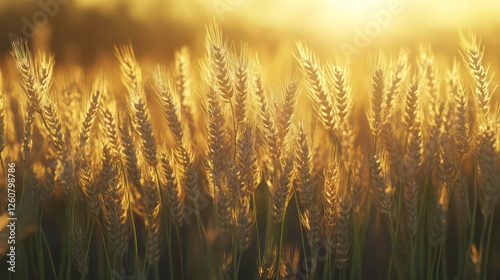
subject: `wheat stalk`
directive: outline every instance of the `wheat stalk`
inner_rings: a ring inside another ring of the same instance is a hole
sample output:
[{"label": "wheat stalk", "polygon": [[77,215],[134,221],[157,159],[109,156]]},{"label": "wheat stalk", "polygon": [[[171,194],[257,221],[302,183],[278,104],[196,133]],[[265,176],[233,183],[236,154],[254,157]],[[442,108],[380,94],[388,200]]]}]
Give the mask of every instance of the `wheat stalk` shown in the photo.
[{"label": "wheat stalk", "polygon": [[241,197],[239,200],[237,209],[238,215],[237,233],[239,250],[242,252],[248,249],[251,243],[253,237],[255,224],[255,217],[254,212],[251,208],[250,197],[249,196],[245,197]]},{"label": "wheat stalk", "polygon": [[39,84],[39,90],[42,95],[46,95],[51,87],[53,80],[53,68],[55,64],[55,61],[53,56],[42,51],[39,51],[35,60],[35,69],[38,75],[37,76]]},{"label": "wheat stalk", "polygon": [[141,181],[143,174],[140,168],[141,161],[139,160],[137,152],[134,138],[129,128],[125,123],[129,120],[127,116],[123,116],[120,121],[119,132],[120,137],[121,141],[121,151],[123,155],[122,161],[125,166],[126,171],[128,176],[128,184],[130,195],[130,199],[135,211],[143,215],[145,206],[144,197],[141,190],[143,185]]},{"label": "wheat stalk", "polygon": [[151,172],[145,177],[144,190],[145,204],[146,212],[144,221],[146,225],[146,250],[147,254],[146,257],[149,264],[154,265],[158,263],[160,259],[161,231],[161,211],[160,194],[156,184],[156,179],[153,172]]},{"label": "wheat stalk", "polygon": [[339,176],[337,167],[333,166],[333,163],[326,167],[325,171],[324,192],[324,201],[323,205],[324,219],[324,233],[326,244],[328,245],[327,252],[330,253],[336,246],[335,242],[336,242],[335,234],[337,211],[337,189],[339,186],[338,176]]},{"label": "wheat stalk", "polygon": [[257,98],[257,103],[259,107],[260,124],[259,128],[262,135],[264,139],[265,149],[275,169],[279,169],[280,164],[281,152],[281,144],[279,141],[279,133],[276,122],[275,116],[270,109],[268,103],[264,90],[263,84],[260,75],[255,76],[255,87],[256,89],[255,93]]},{"label": "wheat stalk", "polygon": [[450,83],[452,101],[455,109],[454,114],[454,121],[453,119],[454,127],[454,140],[456,145],[459,158],[462,158],[467,152],[469,148],[470,140],[469,138],[470,134],[469,118],[468,117],[468,102],[466,94],[463,89],[458,80],[458,70],[455,65],[450,74],[449,85]]},{"label": "wheat stalk", "polygon": [[286,87],[285,94],[284,102],[282,108],[278,109],[277,116],[277,126],[279,129],[279,142],[283,147],[286,143],[286,138],[289,133],[290,128],[292,124],[292,120],[294,113],[297,100],[297,96],[298,86],[296,83],[292,82]]},{"label": "wheat stalk", "polygon": [[241,51],[235,63],[236,67],[235,74],[235,118],[238,124],[243,123],[247,117],[247,103],[249,86],[248,75],[249,77],[248,68],[248,58],[246,46],[242,46]]},{"label": "wheat stalk", "polygon": [[215,91],[210,87],[207,92],[205,109],[208,121],[208,150],[207,154],[209,163],[210,172],[209,176],[210,180],[214,181],[210,191],[215,195],[216,188],[214,188],[215,181],[220,181],[228,164],[227,159],[223,156],[232,150],[227,130],[226,121],[222,111],[221,104]]},{"label": "wheat stalk", "polygon": [[182,118],[186,119],[187,124],[191,137],[194,137],[196,132],[196,125],[192,108],[190,104],[191,90],[191,70],[190,53],[188,47],[184,46],[180,50],[175,52],[176,85],[176,89],[177,93],[180,97],[181,113]]},{"label": "wheat stalk", "polygon": [[79,273],[85,276],[88,272],[89,263],[88,244],[90,242],[87,230],[85,226],[85,216],[81,214],[79,215],[75,213],[73,218],[73,222],[71,230],[71,243],[73,252],[72,257],[74,265]]},{"label": "wheat stalk", "polygon": [[477,162],[478,164],[477,169],[479,180],[479,200],[483,217],[488,217],[488,215],[494,208],[498,200],[499,194],[497,187],[499,181],[498,172],[496,169],[499,156],[496,140],[495,129],[491,124],[480,128],[480,132],[478,141]]},{"label": "wheat stalk", "polygon": [[286,279],[293,279],[293,277],[296,277],[299,266],[300,254],[300,249],[297,247],[293,247],[292,245],[288,245],[284,247],[283,251],[284,251],[280,269],[279,270],[279,274],[281,278]]},{"label": "wheat stalk", "polygon": [[263,259],[260,264],[258,268],[259,276],[261,277],[258,279],[263,280],[274,279],[277,271],[277,261],[276,246],[270,242],[269,243],[273,245],[268,245],[268,246],[265,251],[266,253],[263,257]]},{"label": "wheat stalk", "polygon": [[[129,231],[128,216],[128,203],[123,182],[117,160],[111,155],[105,156],[106,166],[107,164],[109,169],[102,175],[103,177],[101,182],[106,182],[104,186],[105,190],[103,201],[104,201],[102,210],[104,219],[104,223],[108,240],[108,243],[115,257],[121,258],[127,250],[128,246]],[[104,154],[109,154],[111,149],[107,144],[103,147]]]},{"label": "wheat stalk", "polygon": [[469,71],[475,82],[475,86],[476,99],[480,110],[480,117],[485,118],[489,114],[491,97],[494,89],[490,91],[489,87],[493,75],[488,74],[489,66],[484,68],[483,64],[484,48],[481,44],[481,40],[477,39],[476,35],[469,31],[466,33],[460,33],[460,43],[462,51],[462,57],[469,70]]},{"label": "wheat stalk", "polygon": [[229,102],[234,93],[233,86],[233,79],[232,74],[229,69],[227,42],[223,40],[221,31],[216,23],[212,22],[206,29],[207,34],[206,43],[206,49],[210,62],[211,73],[217,82],[218,88],[222,98],[225,102]]},{"label": "wheat stalk", "polygon": [[162,191],[163,199],[166,203],[167,208],[171,218],[178,226],[182,225],[184,217],[184,195],[181,187],[177,181],[175,175],[174,170],[168,157],[164,154],[160,158],[161,164],[162,176],[163,180],[162,185]]},{"label": "wheat stalk", "polygon": [[30,50],[28,44],[27,40],[20,39],[16,39],[11,42],[11,55],[13,56],[16,66],[22,77],[22,86],[32,105],[37,112],[41,112],[42,96],[40,95],[39,88],[32,55]]},{"label": "wheat stalk", "polygon": [[143,96],[143,88],[142,73],[138,64],[136,60],[134,52],[131,44],[127,45],[115,46],[115,54],[117,58],[120,63],[120,68],[122,81],[128,90],[130,95],[133,97]]},{"label": "wheat stalk", "polygon": [[300,125],[298,134],[297,139],[297,144],[295,160],[296,172],[295,190],[302,205],[306,209],[313,204],[314,200],[314,195],[312,175],[312,159],[311,155],[307,136],[302,125]]},{"label": "wheat stalk", "polygon": [[243,126],[241,135],[238,144],[237,160],[238,162],[240,177],[242,184],[242,191],[239,195],[240,197],[251,194],[255,191],[260,181],[260,177],[258,165],[258,159],[257,159],[254,141],[254,134],[252,128],[247,125]]},{"label": "wheat stalk", "polygon": [[89,104],[87,105],[87,109],[85,113],[84,120],[80,128],[79,145],[79,149],[84,150],[88,143],[91,136],[92,129],[95,122],[96,117],[98,109],[100,105],[101,95],[101,90],[97,89],[93,91],[93,92],[89,101]]},{"label": "wheat stalk", "polygon": [[293,173],[294,163],[294,158],[293,154],[285,156],[283,164],[283,169],[276,181],[274,181],[270,187],[272,195],[272,216],[274,222],[281,222],[284,217],[288,203],[290,199],[292,192]]},{"label": "wheat stalk", "polygon": [[349,194],[350,185],[345,184],[345,178],[339,176],[339,188],[337,188],[336,211],[336,252],[335,263],[340,270],[345,270],[347,267],[351,258],[350,256],[351,250],[351,245],[353,237],[352,208],[351,198]]},{"label": "wheat stalk", "polygon": [[396,67],[396,69],[392,71],[389,83],[389,87],[385,95],[383,105],[382,104],[383,111],[382,118],[384,122],[389,121],[393,114],[395,107],[395,103],[398,99],[399,94],[401,86],[406,75],[408,70],[408,51],[404,49],[400,51],[400,52]]},{"label": "wheat stalk", "polygon": [[383,102],[385,94],[385,77],[383,69],[377,68],[373,75],[372,91],[370,101],[371,99],[370,114],[370,118],[369,118],[373,136],[374,135],[377,136],[380,134],[382,123],[382,118]]},{"label": "wheat stalk", "polygon": [[375,199],[377,210],[387,218],[390,224],[394,219],[393,213],[395,189],[391,180],[388,176],[384,168],[386,168],[384,160],[379,154],[376,153],[371,156],[369,160],[370,166],[370,183],[375,194]]},{"label": "wheat stalk", "polygon": [[144,99],[139,97],[133,98],[132,103],[133,120],[135,131],[138,135],[141,140],[140,145],[145,161],[151,166],[155,167],[158,163],[157,152],[156,139],[153,133],[151,118],[150,114]]},{"label": "wheat stalk", "polygon": [[76,172],[77,176],[77,181],[82,197],[85,202],[88,209],[89,213],[96,217],[99,215],[101,208],[102,202],[102,198],[97,183],[93,177],[93,172],[91,163],[87,160],[82,161],[79,167]]},{"label": "wheat stalk", "polygon": [[322,69],[320,65],[317,57],[304,43],[296,42],[298,54],[295,56],[301,66],[307,81],[306,85],[307,85],[312,100],[319,118],[324,126],[329,131],[336,131],[336,125],[333,104],[330,94],[326,90]]},{"label": "wheat stalk", "polygon": [[169,127],[175,137],[177,146],[183,144],[183,132],[181,118],[178,105],[172,94],[168,84],[162,74],[165,70],[158,65],[154,73],[154,84],[153,88],[155,89],[159,102],[162,107]]}]

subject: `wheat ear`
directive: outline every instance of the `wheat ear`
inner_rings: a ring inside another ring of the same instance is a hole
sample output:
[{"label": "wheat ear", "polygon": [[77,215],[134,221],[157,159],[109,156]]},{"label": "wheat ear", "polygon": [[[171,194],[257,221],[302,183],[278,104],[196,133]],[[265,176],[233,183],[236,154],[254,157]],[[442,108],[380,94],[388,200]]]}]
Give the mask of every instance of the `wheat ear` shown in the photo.
[{"label": "wheat ear", "polygon": [[337,188],[336,223],[336,235],[337,239],[336,248],[336,255],[335,262],[338,268],[341,270],[347,269],[350,259],[351,244],[353,237],[352,206],[350,194],[350,186],[344,183],[341,175],[339,182],[339,187]]},{"label": "wheat ear", "polygon": [[295,56],[301,66],[307,83],[306,84],[315,108],[321,122],[328,131],[336,131],[336,125],[333,104],[331,97],[327,91],[325,85],[323,73],[317,57],[304,43],[298,42],[297,47],[298,54]]},{"label": "wheat ear", "polygon": [[47,129],[48,129],[51,136],[52,142],[56,150],[61,155],[65,146],[65,142],[64,133],[60,117],[58,113],[54,102],[45,97],[42,102],[41,109],[42,107],[42,115],[47,125]]},{"label": "wheat ear", "polygon": [[257,103],[259,107],[260,124],[259,127],[260,132],[264,139],[265,148],[273,164],[274,168],[279,168],[280,164],[280,159],[281,155],[278,132],[275,117],[269,107],[268,102],[266,97],[262,80],[259,74],[254,79],[256,89],[255,93],[257,98]]},{"label": "wheat ear", "polygon": [[384,71],[380,68],[378,68],[373,75],[372,89],[370,101],[371,101],[370,112],[370,123],[373,135],[377,136],[380,134],[382,123],[382,116],[383,102],[385,94],[385,78]]},{"label": "wheat ear", "polygon": [[[126,196],[121,173],[116,160],[112,156],[108,156],[105,160],[109,161],[109,172],[103,176],[107,177],[104,196],[103,211],[104,222],[109,244],[116,257],[122,257],[125,253],[127,251],[129,235],[128,214],[128,201]],[[110,153],[110,148],[106,143],[103,149],[104,149],[104,153]]]},{"label": "wheat ear", "polygon": [[158,163],[157,152],[156,140],[153,131],[151,118],[150,113],[148,109],[144,99],[140,97],[132,99],[132,108],[134,125],[135,131],[141,139],[140,144],[141,150],[143,154],[145,161],[151,166],[155,167]]},{"label": "wheat ear", "polygon": [[485,119],[490,110],[490,101],[494,89],[490,91],[490,83],[493,76],[489,74],[489,66],[484,69],[483,62],[484,48],[481,44],[480,39],[477,39],[476,35],[470,31],[466,33],[460,33],[460,41],[462,52],[462,57],[469,70],[470,74],[474,79],[476,87],[475,89],[477,102],[480,110],[480,116]]},{"label": "wheat ear", "polygon": [[42,95],[46,95],[51,87],[53,79],[53,68],[55,63],[54,56],[46,53],[42,51],[38,51],[35,63],[35,67],[37,74],[38,80],[39,90]]},{"label": "wheat ear", "polygon": [[238,245],[240,250],[244,251],[248,249],[251,243],[253,237],[255,224],[255,217],[254,212],[251,207],[250,196],[240,197],[237,210],[238,214],[238,222],[237,227]]},{"label": "wheat ear", "polygon": [[338,176],[338,169],[335,165],[334,162],[330,162],[328,166],[325,169],[324,174],[325,178],[324,185],[324,202],[323,206],[324,218],[324,233],[325,241],[328,247],[326,252],[331,253],[336,246],[336,240],[335,235],[337,211],[337,200]]},{"label": "wheat ear", "polygon": [[240,54],[236,63],[235,77],[236,81],[235,86],[235,118],[238,124],[243,123],[247,116],[247,101],[249,84],[248,77],[248,61],[246,48],[242,46],[242,50]]},{"label": "wheat ear", "polygon": [[146,257],[149,264],[154,265],[158,263],[160,259],[161,231],[161,211],[160,194],[156,184],[156,179],[154,175],[155,173],[151,170],[147,176],[145,176],[144,189],[146,212],[144,220],[146,224],[146,250],[147,254]]},{"label": "wheat ear", "polygon": [[32,55],[30,50],[28,44],[27,40],[23,39],[11,41],[11,54],[14,58],[16,66],[22,77],[22,86],[32,105],[37,112],[41,112],[42,97],[39,92],[37,77],[35,72],[35,68]]},{"label": "wheat ear", "polygon": [[289,132],[291,126],[297,100],[298,86],[296,83],[292,82],[286,88],[285,93],[285,97],[284,102],[282,108],[278,111],[277,116],[277,122],[279,130],[279,138],[281,145],[286,145],[286,138]]},{"label": "wheat ear", "polygon": [[499,159],[499,153],[497,149],[497,141],[494,127],[491,125],[480,127],[480,132],[478,142],[477,161],[478,165],[477,169],[479,180],[479,200],[483,217],[487,217],[495,206],[499,198],[498,184],[500,180],[498,174],[497,168],[497,163]]},{"label": "wheat ear", "polygon": [[215,22],[213,22],[206,28],[207,30],[206,48],[210,61],[210,67],[213,77],[217,80],[218,89],[224,101],[228,103],[233,95],[233,85],[232,78],[229,67],[227,44],[223,39],[221,30]]},{"label": "wheat ear", "polygon": [[283,169],[273,186],[269,186],[272,191],[272,216],[274,222],[281,222],[284,217],[292,192],[293,175],[294,163],[294,155],[290,154],[284,158]]},{"label": "wheat ear", "polygon": [[181,187],[176,179],[175,175],[174,170],[168,157],[163,153],[161,157],[162,183],[162,191],[163,199],[166,203],[167,208],[171,218],[178,226],[182,225],[183,220],[185,212],[184,209],[184,194]]},{"label": "wheat ear", "polygon": [[458,80],[458,70],[455,65],[450,74],[449,82],[451,94],[454,110],[454,127],[453,131],[454,139],[456,145],[459,158],[461,158],[468,152],[470,143],[470,130],[468,112],[468,100],[466,94],[463,89]]},{"label": "wheat ear", "polygon": [[71,231],[72,259],[75,267],[77,271],[83,275],[86,275],[88,272],[89,259],[88,248],[88,243],[90,242],[89,233],[85,226],[85,222],[86,218],[83,214],[78,214],[78,212],[74,214],[73,221]]},{"label": "wheat ear", "polygon": [[310,153],[310,148],[307,135],[302,125],[300,125],[297,140],[297,146],[295,159],[296,173],[295,190],[301,203],[304,208],[306,208],[313,204],[314,200],[314,196],[312,174],[312,157]]},{"label": "wheat ear", "polygon": [[249,125],[245,125],[242,129],[242,133],[240,138],[238,142],[238,146],[237,157],[239,166],[240,176],[241,180],[243,184],[242,191],[242,195],[249,195],[255,191],[260,181],[260,177],[258,165],[258,161],[257,157],[255,153],[254,136],[252,129]]},{"label": "wheat ear", "polygon": [[388,175],[386,170],[387,166],[385,166],[386,163],[377,152],[371,156],[369,160],[370,166],[370,183],[374,192],[375,196],[376,207],[380,213],[384,215],[387,220],[392,223],[394,218],[393,213],[394,199],[395,189]]},{"label": "wheat ear", "polygon": [[[223,113],[220,101],[218,96],[213,88],[209,88],[206,95],[206,100],[205,111],[207,116],[208,126],[208,156],[210,171],[210,179],[214,181],[220,180],[224,173],[228,164],[227,163],[227,159],[223,154],[230,154],[231,148],[231,142],[227,130],[226,120]],[[214,189],[209,190],[213,193]]]},{"label": "wheat ear", "polygon": [[117,58],[120,63],[120,68],[122,81],[132,96],[143,96],[144,92],[143,88],[142,73],[138,64],[136,60],[134,52],[131,44],[127,45],[115,46],[115,54]]},{"label": "wheat ear", "polygon": [[84,120],[80,128],[80,132],[79,149],[84,150],[88,143],[91,137],[91,133],[96,117],[98,109],[100,105],[101,95],[101,90],[97,89],[93,91],[93,92],[89,101],[89,104],[87,105],[87,109],[84,116]]},{"label": "wheat ear", "polygon": [[279,273],[281,278],[284,279],[292,279],[296,277],[299,266],[300,256],[300,248],[296,247],[293,247],[292,245],[288,245],[283,248],[283,256],[281,264],[281,266],[279,269]]},{"label": "wheat ear", "polygon": [[407,71],[408,51],[404,49],[401,50],[395,70],[391,72],[391,75],[388,89],[384,98],[383,113],[383,121],[389,121],[393,114],[395,103],[398,98],[401,86],[406,75]]},{"label": "wheat ear", "polygon": [[181,113],[182,118],[186,120],[188,125],[190,134],[193,139],[196,132],[196,126],[194,117],[192,109],[189,100],[191,93],[191,77],[190,79],[191,74],[190,53],[188,47],[184,46],[180,50],[175,52],[176,85],[176,89],[177,93],[180,97]]}]

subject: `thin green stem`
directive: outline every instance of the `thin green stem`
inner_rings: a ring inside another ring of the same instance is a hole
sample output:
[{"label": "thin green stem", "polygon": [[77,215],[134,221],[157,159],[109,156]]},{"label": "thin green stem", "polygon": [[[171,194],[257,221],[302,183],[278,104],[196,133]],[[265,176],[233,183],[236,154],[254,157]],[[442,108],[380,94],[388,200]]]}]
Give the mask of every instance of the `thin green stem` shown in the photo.
[{"label": "thin green stem", "polygon": [[53,260],[52,255],[50,249],[50,247],[44,234],[42,230],[42,237],[48,253],[52,269],[54,276],[55,279],[57,280],[57,275]]},{"label": "thin green stem", "polygon": [[169,222],[167,223],[166,224],[166,232],[167,244],[167,248],[169,259],[169,267],[170,279],[174,279],[173,266],[173,256],[172,252],[171,235],[171,223]]},{"label": "thin green stem", "polygon": [[[475,172],[474,175],[474,182],[473,191],[474,189],[473,196],[473,207],[472,212],[473,210],[472,217],[471,226],[470,230],[469,239],[467,247],[467,252],[470,252],[472,244],[474,238],[474,234],[476,223],[477,203],[477,172]],[[469,253],[468,253],[464,255],[466,256],[465,263],[463,270],[463,276],[467,278],[467,270],[469,263]]]},{"label": "thin green stem", "polygon": [[257,217],[257,209],[255,199],[255,192],[252,193],[253,212],[255,220],[255,224],[256,236],[257,244],[258,260],[258,264],[260,268],[262,260],[261,250],[261,246],[259,230],[258,222]]},{"label": "thin green stem", "polygon": [[439,247],[438,251],[437,264],[436,270],[435,279],[439,279],[439,274],[441,262],[442,252],[443,248],[443,244],[440,244]]},{"label": "thin green stem", "polygon": [[231,99],[229,99],[229,102],[231,110],[233,124],[234,134],[234,145],[233,160],[237,159],[236,158],[236,154],[237,148],[236,150],[237,144],[237,132],[238,126],[236,118],[233,104]]},{"label": "thin green stem", "polygon": [[132,206],[129,199],[129,206],[131,225],[133,234],[134,242],[135,263],[136,265],[136,272],[139,272],[139,262],[138,249],[138,245],[137,232],[134,219],[134,214],[132,208]]},{"label": "thin green stem", "polygon": [[159,264],[158,263],[154,265],[154,280],[160,280],[159,268]]},{"label": "thin green stem", "polygon": [[238,261],[237,257],[238,253],[238,249],[237,242],[235,238],[233,238],[232,246],[233,264],[233,279],[238,279],[238,274],[237,269]]},{"label": "thin green stem", "polygon": [[411,237],[410,240],[410,276],[410,280],[416,279],[415,278],[414,271],[415,247],[415,242],[414,237]]},{"label": "thin green stem", "polygon": [[42,223],[44,208],[42,205],[41,209],[40,214],[38,218],[38,231],[36,240],[37,256],[38,265],[39,271],[39,275],[41,278],[41,280],[45,279],[44,258],[43,258],[42,237]]},{"label": "thin green stem", "polygon": [[[145,279],[149,279],[147,277],[147,270],[148,264],[147,259],[149,248],[150,247],[146,245],[145,248],[145,256],[143,262],[142,275],[144,275]],[[149,228],[147,229],[146,238],[149,238],[150,233],[150,229]],[[138,259],[137,262],[138,264]]]},{"label": "thin green stem", "polygon": [[104,249],[105,256],[109,271],[112,273],[112,268],[111,263],[109,258],[109,254],[107,248],[107,246],[104,235],[102,233],[101,235],[101,239],[102,237],[103,244],[102,248]]},{"label": "thin green stem", "polygon": [[195,212],[196,212],[195,216],[196,216],[197,225],[197,229],[200,242],[200,245],[203,253],[206,253],[206,250],[204,242],[204,237],[206,233],[200,215],[199,211],[196,206]]},{"label": "thin green stem", "polygon": [[432,276],[434,272],[434,268],[435,266],[438,253],[438,249],[434,248],[433,249],[432,260],[430,268],[428,272],[428,278],[426,279],[432,279]]},{"label": "thin green stem", "polygon": [[399,230],[399,224],[401,205],[401,200],[402,192],[400,187],[397,191],[398,195],[397,199],[396,218],[396,223],[394,228],[393,226],[393,235],[392,246],[389,264],[387,279],[390,279],[392,274],[392,269],[394,261],[394,257],[396,249],[397,242]]},{"label": "thin green stem", "polygon": [[236,274],[234,275],[239,275],[239,271],[241,263],[242,256],[242,252],[240,251],[239,250],[238,257],[237,267]]},{"label": "thin green stem", "polygon": [[174,225],[176,233],[179,250],[179,255],[181,274],[181,279],[184,279],[184,262],[183,258],[182,245],[181,238],[179,232],[178,226],[175,223]]},{"label": "thin green stem", "polygon": [[283,241],[284,227],[286,211],[285,212],[282,218],[280,230],[280,237],[279,242],[278,253],[277,268],[276,279],[279,279],[279,272],[281,265],[282,246]]},{"label": "thin green stem", "polygon": [[484,264],[483,276],[483,280],[487,279],[488,266],[489,256],[490,244],[494,219],[493,220],[494,214],[494,208],[493,208],[491,213],[490,213],[488,230],[488,234],[486,246],[486,250]]},{"label": "thin green stem", "polygon": [[446,245],[446,240],[445,240],[442,245],[442,259],[443,263],[442,267],[442,275],[443,279],[448,279],[447,274],[447,262]]},{"label": "thin green stem", "polygon": [[353,237],[354,235],[353,242],[353,246],[354,248],[353,252],[354,256],[353,257],[353,261],[351,267],[350,279],[354,279],[356,277],[358,268],[358,252],[359,248],[358,247],[359,245],[357,241],[359,237],[358,234],[358,228],[357,219],[356,215],[354,215],[353,232]]},{"label": "thin green stem", "polygon": [[434,262],[434,258],[432,252],[432,247],[429,241],[428,240],[427,253],[427,275],[426,279],[431,279],[432,275],[433,266]]},{"label": "thin green stem", "polygon": [[[301,239],[302,251],[304,254],[304,260],[308,259],[307,258],[305,243],[304,238],[303,229],[301,224],[300,223],[300,218],[299,220],[299,224]],[[298,217],[300,217],[300,210],[297,195],[295,194],[294,196],[296,205],[297,213]],[[307,261],[304,261],[306,271],[306,275],[309,275],[309,270]]]}]

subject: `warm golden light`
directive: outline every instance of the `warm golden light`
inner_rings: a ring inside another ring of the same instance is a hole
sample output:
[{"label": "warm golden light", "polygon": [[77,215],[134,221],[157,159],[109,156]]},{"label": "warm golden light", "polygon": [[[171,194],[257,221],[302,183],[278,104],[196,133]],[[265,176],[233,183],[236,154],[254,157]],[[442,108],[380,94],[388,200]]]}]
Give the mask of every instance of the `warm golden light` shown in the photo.
[{"label": "warm golden light", "polygon": [[42,0],[0,0],[0,279],[248,280],[293,279],[500,279],[500,76],[500,1],[494,0]]}]

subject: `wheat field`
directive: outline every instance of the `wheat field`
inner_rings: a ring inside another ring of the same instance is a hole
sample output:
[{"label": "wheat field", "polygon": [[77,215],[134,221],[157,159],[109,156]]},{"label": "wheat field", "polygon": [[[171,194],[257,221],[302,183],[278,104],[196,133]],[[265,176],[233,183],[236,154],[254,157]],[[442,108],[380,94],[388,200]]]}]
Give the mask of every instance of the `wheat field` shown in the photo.
[{"label": "wheat field", "polygon": [[[113,68],[120,78],[97,71],[85,79],[57,67],[56,58],[47,50],[33,48],[31,43],[23,39],[11,40],[10,59],[15,65],[0,75],[0,150],[2,173],[0,180],[0,231],[8,236],[10,174],[15,174],[16,247],[16,274],[7,271],[11,243],[0,237],[1,279],[498,279],[500,275],[500,229],[497,203],[500,192],[500,112],[495,91],[496,78],[483,54],[494,51],[470,30],[457,35],[460,44],[453,63],[446,63],[426,45],[416,51],[403,48],[397,53],[374,52],[366,63],[369,72],[361,73],[343,57],[333,60],[322,58],[303,40],[288,51],[293,55],[285,74],[268,80],[257,52],[250,44],[232,41],[214,21],[206,24],[203,56],[194,56],[188,46],[175,50],[173,64],[142,65],[136,58],[132,43],[115,46]],[[359,85],[367,83],[366,95],[359,95]]]}]

